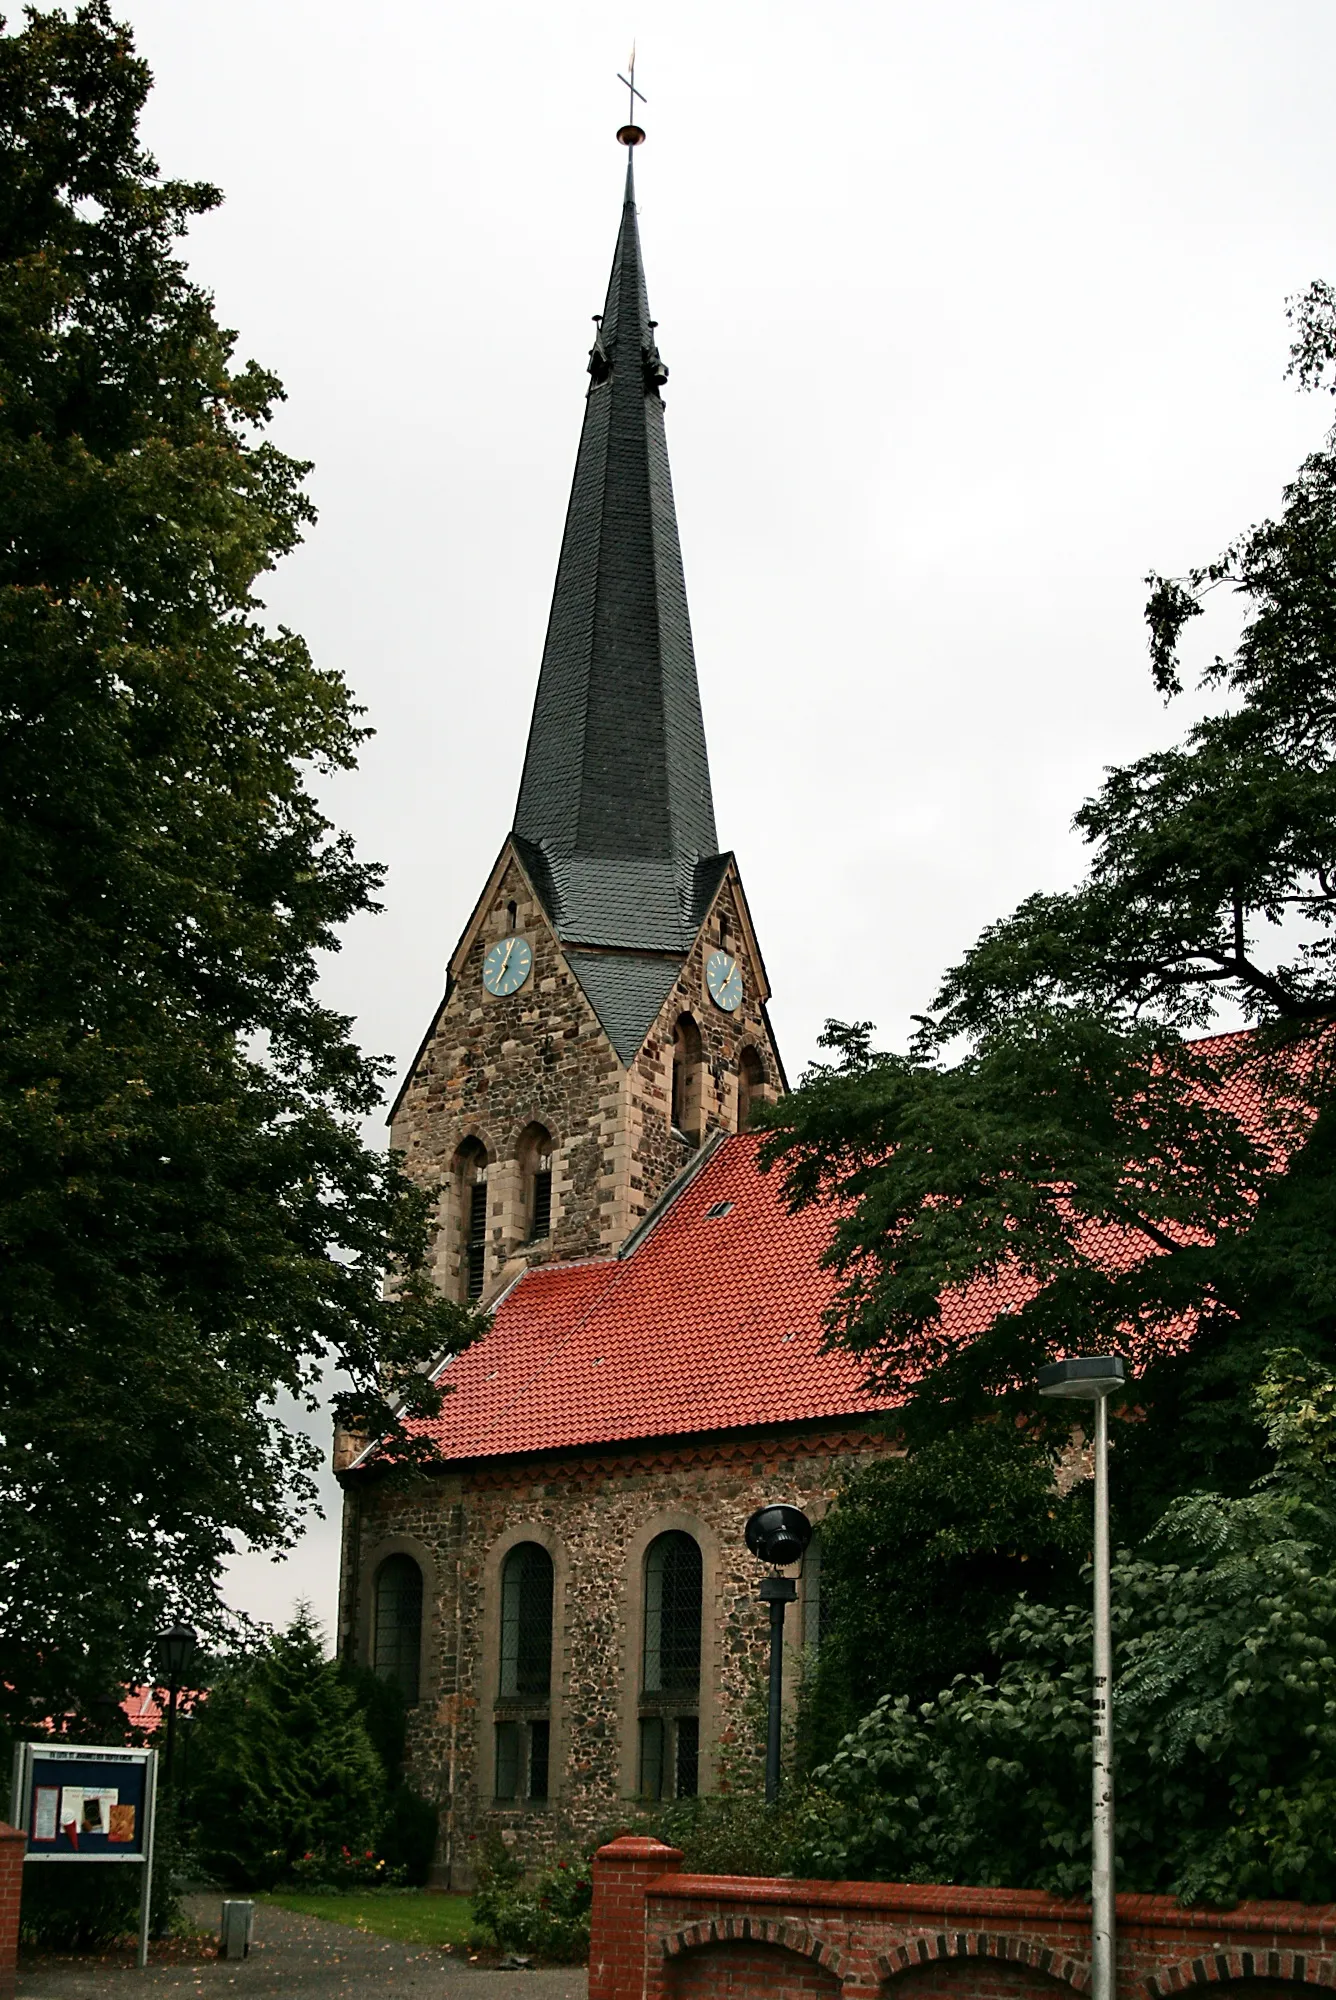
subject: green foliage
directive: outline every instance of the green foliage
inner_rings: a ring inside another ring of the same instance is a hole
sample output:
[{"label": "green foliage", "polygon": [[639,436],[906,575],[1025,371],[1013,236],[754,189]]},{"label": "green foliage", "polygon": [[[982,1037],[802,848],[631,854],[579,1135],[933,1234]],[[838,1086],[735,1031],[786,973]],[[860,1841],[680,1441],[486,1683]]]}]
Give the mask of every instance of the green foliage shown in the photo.
[{"label": "green foliage", "polygon": [[[1201,1459],[1183,1471],[1188,1484],[1218,1461],[1234,1491],[1247,1481],[1255,1434],[1233,1451],[1222,1404],[1242,1418],[1264,1348],[1296,1339],[1321,1354],[1336,1328],[1336,1258],[1329,1219],[1333,1045],[1326,1029],[1336,1011],[1336,433],[1298,467],[1279,512],[1184,580],[1149,579],[1152,673],[1168,697],[1180,691],[1180,640],[1212,589],[1232,593],[1243,622],[1233,657],[1213,659],[1201,678],[1220,703],[1173,748],[1113,769],[1075,818],[1091,852],[1085,878],[1071,891],[1033,895],[987,931],[945,979],[906,1056],[874,1051],[869,1023],[827,1025],[824,1060],[789,1098],[766,1110],[765,1162],[781,1167],[793,1203],[831,1202],[838,1219],[828,1260],[841,1280],[830,1336],[866,1359],[873,1378],[909,1400],[904,1421],[919,1434],[971,1420],[1003,1399],[1033,1413],[1036,1368],[1074,1343],[1135,1359],[1153,1420],[1157,1370]],[[1336,291],[1316,284],[1294,308],[1293,370],[1306,388],[1336,382]],[[939,1300],[972,1287],[997,1306],[989,1330],[965,1342]],[[1324,1158],[1296,1195],[1281,1194],[1276,1168],[1314,1130]],[[1260,1028],[1259,1036],[1187,1041],[1224,1003]],[[1173,1365],[1192,1329],[1214,1361],[1209,1381]],[[1268,1121],[1247,1116],[1244,1100],[1269,1105]]]},{"label": "green foliage", "polygon": [[416,1886],[425,1883],[435,1851],[438,1834],[438,1809],[414,1790],[404,1777],[407,1707],[399,1684],[344,1660],[338,1670],[350,1690],[383,1767],[387,1795],[378,1852],[397,1880]]},{"label": "green foliage", "polygon": [[347,919],[372,907],[379,874],[319,812],[311,778],[352,765],[363,731],[345,683],[314,665],[300,636],[267,622],[257,588],[312,521],[303,465],[264,440],[280,383],[247,361],[176,253],[181,237],[222,199],[215,188],[163,179],[137,137],[150,74],[103,0],[28,12],[19,31],[0,35],[0,701],[0,1637],[0,1700],[17,1725],[88,1706],[139,1671],[153,1630],[177,1615],[220,1633],[219,1569],[236,1540],[282,1549],[313,1496],[314,1447],[275,1413],[285,1394],[315,1409],[331,1361],[346,1374],[350,1406],[378,1429],[400,1395],[411,1409],[435,1406],[423,1361],[472,1335],[472,1318],[436,1298],[424,1275],[428,1199],[359,1139],[359,1123],[380,1100],[383,1072],[316,995],[318,963]]},{"label": "green foliage", "polygon": [[580,1858],[563,1858],[539,1873],[533,1885],[525,1885],[523,1872],[497,1833],[490,1833],[482,1843],[472,1907],[480,1941],[509,1952],[531,1954],[558,1963],[582,1963],[588,1958],[592,1878],[588,1862]]},{"label": "green foliage", "polygon": [[[100,1866],[26,1867],[23,1878],[20,1926],[21,1941],[26,1947],[54,1951],[92,1951],[138,1937],[143,1872],[138,1865]],[[187,1870],[187,1857],[171,1802],[160,1790],[154,1845],[154,1869],[150,1900],[150,1933],[157,1938],[177,1929],[182,1922],[181,1896]]]},{"label": "green foliage", "polygon": [[298,1856],[288,1871],[288,1878],[295,1888],[314,1894],[334,1895],[406,1887],[405,1871],[392,1866],[371,1848],[356,1852],[344,1845],[337,1850],[323,1849]]},{"label": "green foliage", "polygon": [[[1120,1887],[1220,1904],[1251,1894],[1325,1902],[1336,1893],[1336,1585],[1330,1493],[1330,1454],[1336,1379],[1289,1354],[1269,1371],[1262,1407],[1277,1469],[1249,1496],[1190,1495],[1175,1502],[1137,1552],[1121,1556],[1113,1572],[1118,1857]],[[1035,1887],[1080,1894],[1089,1878],[1090,1620],[1088,1605],[1043,1606],[1021,1599],[996,1640],[1003,1664],[995,1677],[963,1676],[926,1704],[888,1694],[815,1775],[794,1843],[798,1872]]]},{"label": "green foliage", "polygon": [[1037,1433],[994,1422],[921,1444],[901,1458],[886,1459],[849,1473],[821,1531],[822,1634],[814,1670],[804,1682],[801,1746],[805,1764],[830,1755],[839,1739],[888,1691],[915,1705],[930,1698],[956,1674],[990,1673],[999,1665],[992,1637],[1021,1590],[1041,1602],[1070,1592],[1090,1545],[1088,1497],[1081,1484],[1064,1500],[1055,1492],[1052,1450]]},{"label": "green foliage", "polygon": [[767,1806],[759,1789],[742,1792],[725,1792],[645,1807],[631,1824],[623,1823],[618,1829],[657,1838],[683,1851],[685,1869],[691,1873],[773,1876],[791,1872],[789,1858],[794,1829],[794,1808],[790,1798],[784,1795],[776,1806]]},{"label": "green foliage", "polygon": [[265,1646],[228,1664],[217,1678],[194,1726],[188,1808],[202,1865],[232,1887],[269,1887],[289,1877],[303,1855],[376,1852],[385,1810],[385,1774],[353,1695],[335,1664],[324,1659],[317,1629],[304,1607],[285,1631],[273,1635]]}]

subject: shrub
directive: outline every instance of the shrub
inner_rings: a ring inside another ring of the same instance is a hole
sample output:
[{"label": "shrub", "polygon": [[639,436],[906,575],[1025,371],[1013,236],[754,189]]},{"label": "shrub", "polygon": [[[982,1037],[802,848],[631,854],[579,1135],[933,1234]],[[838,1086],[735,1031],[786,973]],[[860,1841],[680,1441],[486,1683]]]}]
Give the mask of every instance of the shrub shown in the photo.
[{"label": "shrub", "polygon": [[561,1963],[583,1963],[588,1958],[592,1876],[586,1859],[561,1858],[526,1887],[520,1867],[497,1835],[487,1836],[478,1866],[478,1886],[472,1899],[474,1920],[483,1940],[503,1950],[533,1955]]},{"label": "shrub", "polygon": [[[102,1949],[138,1934],[142,1873],[137,1865],[89,1865],[30,1867],[23,1869],[20,1936],[25,1947],[59,1951],[86,1951]],[[180,1896],[184,1855],[170,1801],[162,1802],[160,1794],[150,1912],[150,1931],[156,1938],[173,1929],[181,1920]]]},{"label": "shrub", "polygon": [[339,1893],[370,1889],[403,1887],[407,1881],[407,1869],[392,1866],[384,1856],[378,1856],[371,1848],[357,1854],[345,1846],[335,1851],[320,1850],[306,1853],[293,1862],[287,1877],[294,1886],[314,1892]]},{"label": "shrub", "polygon": [[[1119,1880],[1126,1890],[1173,1892],[1184,1900],[1226,1904],[1248,1894],[1327,1902],[1336,1890],[1336,1576],[1332,1574],[1331,1448],[1327,1434],[1336,1430],[1336,1380],[1291,1357],[1277,1357],[1260,1396],[1278,1468],[1244,1499],[1194,1494],[1175,1503],[1135,1554],[1124,1554],[1113,1570]],[[1004,1662],[997,1676],[960,1676],[932,1701],[913,1706],[904,1696],[885,1696],[821,1770],[799,1816],[793,1863],[800,1873],[1040,1888],[1076,1894],[1089,1882],[1090,1616],[1088,1601],[1057,1609],[1020,1601],[995,1641]]]},{"label": "shrub", "polygon": [[386,1806],[384,1772],[354,1697],[334,1663],[325,1659],[311,1612],[302,1607],[286,1631],[273,1634],[263,1648],[223,1666],[193,1727],[189,1803],[201,1865],[232,1887],[269,1887],[288,1877],[298,1859],[309,1853],[363,1852],[377,1848]]}]

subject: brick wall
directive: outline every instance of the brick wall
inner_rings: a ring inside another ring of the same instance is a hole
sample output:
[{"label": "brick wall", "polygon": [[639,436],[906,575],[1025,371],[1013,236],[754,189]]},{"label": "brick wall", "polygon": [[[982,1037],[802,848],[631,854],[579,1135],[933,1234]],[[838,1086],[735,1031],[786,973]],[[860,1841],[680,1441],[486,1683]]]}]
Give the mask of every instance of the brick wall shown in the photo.
[{"label": "brick wall", "polygon": [[[685,1875],[676,1849],[649,1851],[655,1843],[620,1839],[601,1849],[595,1861],[589,2000],[794,2000],[816,1994],[915,2000],[950,1994],[956,2000],[1059,2000],[1062,1992],[1086,1993],[1089,1980],[1089,1907],[1031,1892],[894,1884],[813,1882]],[[1236,1986],[1244,2000],[1336,1984],[1336,1907],[1252,1902],[1228,1911],[1184,1910],[1169,1898],[1126,1896],[1118,1898],[1118,2000],[1168,2000],[1198,1986]]]},{"label": "brick wall", "polygon": [[24,1833],[0,1821],[0,2000],[11,2000],[15,1990],[24,1855],[26,1843]]}]

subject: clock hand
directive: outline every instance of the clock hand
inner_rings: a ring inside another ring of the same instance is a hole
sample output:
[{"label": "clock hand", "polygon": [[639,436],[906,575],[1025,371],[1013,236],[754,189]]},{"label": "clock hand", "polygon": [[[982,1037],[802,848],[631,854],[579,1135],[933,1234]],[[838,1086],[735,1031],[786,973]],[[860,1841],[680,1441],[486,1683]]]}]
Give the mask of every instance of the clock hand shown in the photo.
[{"label": "clock hand", "polygon": [[509,961],[514,949],[516,940],[512,938],[508,944],[503,959],[496,975],[498,982],[504,977]]}]

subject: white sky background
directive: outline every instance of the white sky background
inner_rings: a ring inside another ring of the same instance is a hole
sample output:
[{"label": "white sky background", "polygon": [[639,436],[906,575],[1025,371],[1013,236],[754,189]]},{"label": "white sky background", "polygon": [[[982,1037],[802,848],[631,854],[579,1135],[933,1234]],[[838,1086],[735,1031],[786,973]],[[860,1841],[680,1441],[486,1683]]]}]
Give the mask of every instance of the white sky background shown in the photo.
[{"label": "white sky background", "polygon": [[[679,0],[648,15],[597,1],[119,0],[157,77],[146,132],[165,172],[217,181],[227,205],[195,228],[190,257],[240,344],[286,381],[278,441],[313,461],[320,525],[274,580],[269,602],[357,690],[377,731],[358,772],[329,789],[332,814],[389,867],[385,915],[353,926],[326,991],[403,1071],[440,996],[445,962],[511,820],[579,429],[592,315],[601,306],[620,212],[625,95],[613,79],[636,35],[649,141],[636,158],[642,242],[666,362],[669,438],[722,844],[736,848],[774,985],[773,1020],[795,1079],[826,1016],[871,1017],[892,1042],[985,922],[1080,870],[1069,819],[1104,767],[1169,740],[1189,717],[1164,710],[1149,685],[1141,614],[1147,569],[1181,573],[1277,504],[1280,486],[1331,416],[1285,383],[1284,297],[1336,269],[1336,127],[1330,115],[1336,12],[1325,0],[972,0],[912,6],[901,0]],[[237,1603],[282,1618],[299,1594],[334,1619],[337,1490],[329,1514],[286,1565],[239,1557],[230,1584]]]}]

